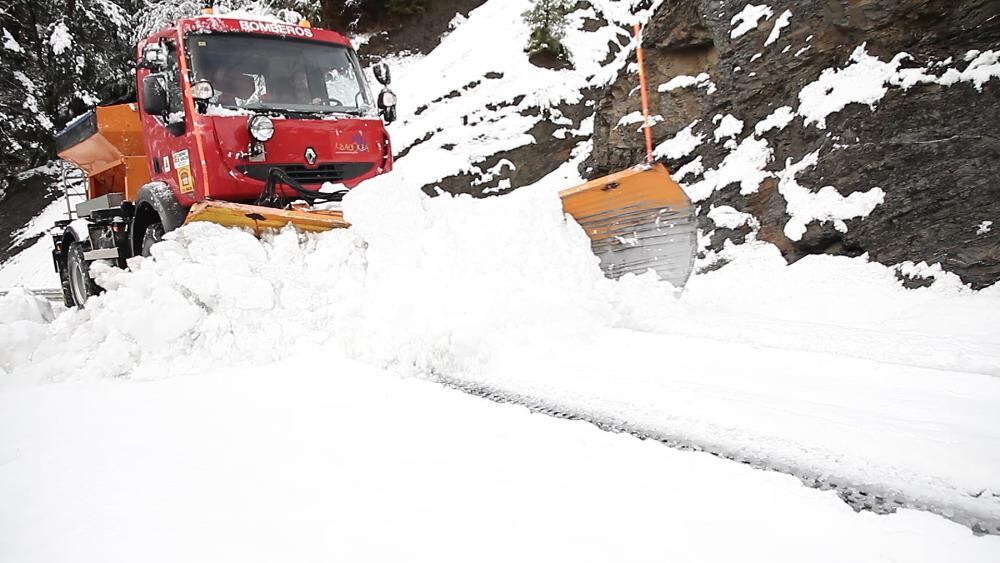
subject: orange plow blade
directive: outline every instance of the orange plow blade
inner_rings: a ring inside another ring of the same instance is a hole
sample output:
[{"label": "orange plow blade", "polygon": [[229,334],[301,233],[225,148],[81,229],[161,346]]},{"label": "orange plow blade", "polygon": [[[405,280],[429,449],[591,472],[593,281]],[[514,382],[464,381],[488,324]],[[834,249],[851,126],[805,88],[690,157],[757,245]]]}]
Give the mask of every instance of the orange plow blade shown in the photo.
[{"label": "orange plow blade", "polygon": [[602,269],[607,277],[615,279],[629,273],[641,274],[651,269],[662,279],[679,288],[684,286],[693,269],[697,245],[696,216],[691,201],[662,165],[637,167],[590,181],[582,185],[560,192],[564,211],[573,217],[590,237],[593,251],[600,259]]},{"label": "orange plow blade", "polygon": [[308,232],[320,232],[338,228],[346,228],[350,226],[340,211],[287,209],[277,209],[259,206],[210,200],[206,200],[193,205],[185,222],[207,221],[230,227],[240,227],[250,229],[258,236],[267,230],[278,230],[289,224]]}]

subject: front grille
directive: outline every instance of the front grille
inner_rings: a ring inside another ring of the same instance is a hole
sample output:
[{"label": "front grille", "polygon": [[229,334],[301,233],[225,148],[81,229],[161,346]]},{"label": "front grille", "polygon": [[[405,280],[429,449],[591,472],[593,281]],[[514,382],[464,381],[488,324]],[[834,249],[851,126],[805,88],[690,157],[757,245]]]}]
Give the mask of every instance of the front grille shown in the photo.
[{"label": "front grille", "polygon": [[265,182],[271,168],[280,168],[293,179],[302,184],[321,184],[325,182],[340,183],[360,176],[370,171],[375,163],[357,162],[349,162],[345,163],[324,163],[310,169],[301,164],[255,164],[238,166],[237,170],[249,177]]}]

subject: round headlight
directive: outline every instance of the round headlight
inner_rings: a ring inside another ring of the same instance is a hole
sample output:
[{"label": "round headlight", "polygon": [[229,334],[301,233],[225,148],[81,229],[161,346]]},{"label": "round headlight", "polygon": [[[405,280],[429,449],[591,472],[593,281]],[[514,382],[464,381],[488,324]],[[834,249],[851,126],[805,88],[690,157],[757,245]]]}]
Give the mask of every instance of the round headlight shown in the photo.
[{"label": "round headlight", "polygon": [[274,125],[271,119],[266,116],[258,115],[251,118],[248,123],[249,132],[253,139],[262,142],[267,141],[273,137],[274,133]]}]

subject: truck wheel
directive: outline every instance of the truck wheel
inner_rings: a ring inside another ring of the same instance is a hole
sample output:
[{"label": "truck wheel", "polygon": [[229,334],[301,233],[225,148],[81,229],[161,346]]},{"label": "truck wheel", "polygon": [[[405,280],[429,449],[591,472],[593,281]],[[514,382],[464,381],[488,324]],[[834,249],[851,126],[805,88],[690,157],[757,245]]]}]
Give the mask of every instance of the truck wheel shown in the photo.
[{"label": "truck wheel", "polygon": [[102,292],[102,288],[96,284],[90,275],[89,264],[84,258],[83,243],[75,242],[69,245],[67,253],[67,262],[66,266],[69,284],[69,288],[73,303],[78,307],[83,307],[87,299]]},{"label": "truck wheel", "polygon": [[60,283],[63,295],[64,305],[68,308],[75,307],[76,305],[73,295],[67,265],[64,263],[59,267]]},{"label": "truck wheel", "polygon": [[164,232],[164,228],[161,222],[155,222],[146,228],[142,242],[141,255],[145,257],[149,257],[151,248],[154,244],[163,240]]}]

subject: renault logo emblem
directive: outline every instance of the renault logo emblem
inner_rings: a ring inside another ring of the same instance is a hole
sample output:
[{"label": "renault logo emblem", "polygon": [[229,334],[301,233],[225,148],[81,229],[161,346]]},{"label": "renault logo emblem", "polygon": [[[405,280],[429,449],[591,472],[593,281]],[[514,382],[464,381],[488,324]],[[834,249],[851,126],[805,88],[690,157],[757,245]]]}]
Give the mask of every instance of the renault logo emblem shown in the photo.
[{"label": "renault logo emblem", "polygon": [[312,165],[316,164],[317,158],[317,154],[315,150],[311,147],[307,147],[304,154],[305,159],[308,165]]}]

